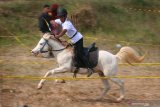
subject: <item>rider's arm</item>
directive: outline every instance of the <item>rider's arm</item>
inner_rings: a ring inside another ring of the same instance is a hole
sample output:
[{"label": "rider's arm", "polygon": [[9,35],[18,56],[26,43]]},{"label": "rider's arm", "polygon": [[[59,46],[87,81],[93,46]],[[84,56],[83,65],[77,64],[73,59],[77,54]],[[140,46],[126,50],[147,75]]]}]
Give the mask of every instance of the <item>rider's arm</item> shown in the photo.
[{"label": "rider's arm", "polygon": [[54,37],[59,38],[64,35],[67,31],[67,29],[63,29],[60,33],[61,34],[59,34]]},{"label": "rider's arm", "polygon": [[55,29],[57,29],[60,24],[61,23],[56,22],[53,20],[50,21],[50,22]]},{"label": "rider's arm", "polygon": [[63,29],[59,34],[54,36],[55,35],[50,36],[51,39],[58,38],[62,37],[67,31],[66,29]]}]

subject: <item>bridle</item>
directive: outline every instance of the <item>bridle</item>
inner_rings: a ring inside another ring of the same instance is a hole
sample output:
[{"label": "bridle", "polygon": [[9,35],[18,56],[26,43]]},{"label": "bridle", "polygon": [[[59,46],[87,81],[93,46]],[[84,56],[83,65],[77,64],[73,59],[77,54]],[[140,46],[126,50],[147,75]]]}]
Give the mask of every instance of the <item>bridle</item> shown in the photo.
[{"label": "bridle", "polygon": [[[66,47],[67,49],[69,45],[68,45],[65,47],[61,49],[53,50],[51,45],[49,44],[48,40],[44,39],[45,41],[41,49],[40,48],[40,53],[44,53],[52,51],[61,51],[66,49]],[[49,46],[49,50],[45,51],[43,51],[43,48],[46,46],[44,45],[48,45]]]}]

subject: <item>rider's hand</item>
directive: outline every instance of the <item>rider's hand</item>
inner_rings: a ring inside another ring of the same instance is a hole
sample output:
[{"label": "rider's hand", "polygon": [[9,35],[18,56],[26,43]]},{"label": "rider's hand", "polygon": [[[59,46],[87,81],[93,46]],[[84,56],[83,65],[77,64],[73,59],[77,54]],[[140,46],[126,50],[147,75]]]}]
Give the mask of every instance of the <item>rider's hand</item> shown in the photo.
[{"label": "rider's hand", "polygon": [[51,39],[55,39],[55,36],[53,35],[50,36]]},{"label": "rider's hand", "polygon": [[50,33],[45,33],[43,36],[44,39],[48,40],[50,37],[51,36]]}]

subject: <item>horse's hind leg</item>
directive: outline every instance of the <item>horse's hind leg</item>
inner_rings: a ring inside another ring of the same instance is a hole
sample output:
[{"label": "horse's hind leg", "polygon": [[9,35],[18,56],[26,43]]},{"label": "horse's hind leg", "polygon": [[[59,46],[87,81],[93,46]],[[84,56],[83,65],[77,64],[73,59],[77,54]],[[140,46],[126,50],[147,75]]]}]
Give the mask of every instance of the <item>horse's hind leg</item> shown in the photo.
[{"label": "horse's hind leg", "polygon": [[[98,98],[98,100],[102,99],[106,93],[110,90],[110,85],[108,79],[101,79],[103,84],[104,84],[104,89],[102,93]],[[98,74],[101,76],[99,77],[104,77],[104,75],[102,74]]]},{"label": "horse's hind leg", "polygon": [[119,101],[120,101],[124,99],[124,82],[118,78],[110,78],[110,80],[117,84],[120,88],[120,97],[116,100]]}]

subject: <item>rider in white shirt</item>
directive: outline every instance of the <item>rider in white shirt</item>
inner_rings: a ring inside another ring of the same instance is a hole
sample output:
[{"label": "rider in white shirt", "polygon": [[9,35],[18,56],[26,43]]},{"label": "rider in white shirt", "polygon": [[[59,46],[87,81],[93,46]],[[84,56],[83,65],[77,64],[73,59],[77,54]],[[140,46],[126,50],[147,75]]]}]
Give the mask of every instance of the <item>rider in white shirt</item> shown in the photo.
[{"label": "rider in white shirt", "polygon": [[71,41],[74,45],[75,60],[77,61],[77,64],[74,65],[78,68],[76,69],[80,68],[79,65],[83,64],[87,64],[86,61],[85,57],[84,59],[83,46],[83,37],[81,33],[80,32],[79,33],[68,18],[67,20],[67,10],[61,7],[62,8],[58,8],[57,13],[57,17],[58,15],[59,19],[57,19],[53,22],[50,23],[54,24],[52,25],[56,27],[57,25],[57,28],[59,24],[60,25],[62,26],[62,31],[57,35],[50,37],[53,38],[51,37],[55,38],[59,38],[65,34],[71,39]]},{"label": "rider in white shirt", "polygon": [[61,25],[63,30],[65,29],[66,31],[66,35],[70,38],[72,43],[74,44],[79,41],[79,40],[83,38],[82,34],[78,32],[77,31],[71,22],[71,21],[66,18],[63,24],[60,19],[56,19],[55,22]]}]

